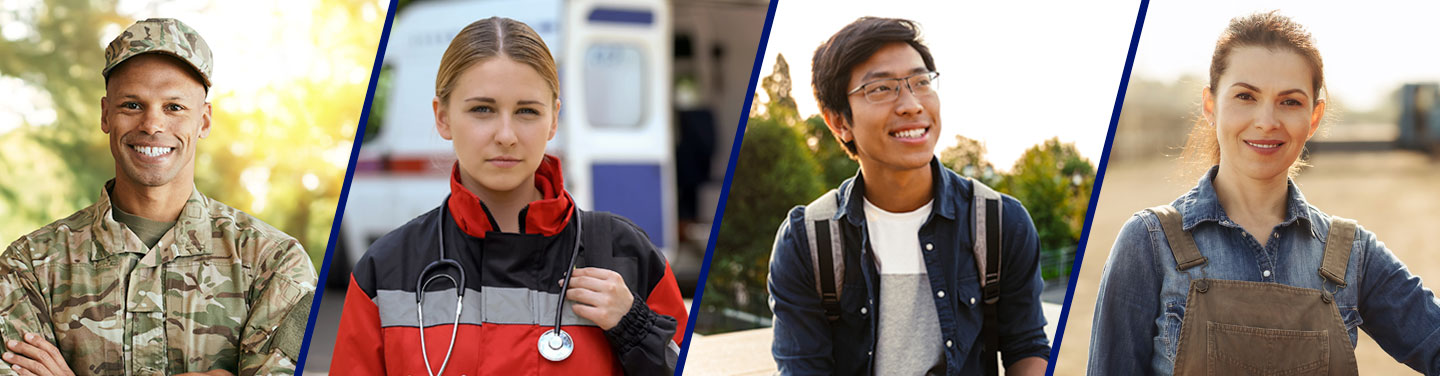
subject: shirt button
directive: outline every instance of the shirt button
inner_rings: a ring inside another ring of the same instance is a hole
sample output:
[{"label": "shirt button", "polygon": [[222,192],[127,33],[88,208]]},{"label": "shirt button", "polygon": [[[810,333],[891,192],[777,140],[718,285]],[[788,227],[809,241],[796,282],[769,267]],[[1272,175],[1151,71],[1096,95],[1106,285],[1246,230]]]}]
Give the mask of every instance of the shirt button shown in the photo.
[{"label": "shirt button", "polygon": [[976,299],[972,297],[969,301],[970,304],[973,305],[976,303]]},{"label": "shirt button", "polygon": [[1271,271],[1267,270],[1263,270],[1262,275],[1265,277],[1270,277],[1271,275]]},{"label": "shirt button", "polygon": [[1273,236],[1271,237],[1278,239],[1278,237],[1281,235],[1277,232],[1272,234]]},{"label": "shirt button", "polygon": [[933,250],[933,243],[926,243],[925,246],[925,250],[929,251],[932,250]]},{"label": "shirt button", "polygon": [[945,294],[946,293],[942,290],[941,290],[937,292],[937,297],[940,298],[944,298]]},{"label": "shirt button", "polygon": [[946,347],[948,348],[952,347],[952,342],[951,340],[947,340],[946,343]]},{"label": "shirt button", "polygon": [[862,315],[864,315],[868,313],[868,311],[866,307],[861,307],[859,311]]},{"label": "shirt button", "polygon": [[868,351],[867,354],[867,356],[872,356],[873,358],[873,351]]}]

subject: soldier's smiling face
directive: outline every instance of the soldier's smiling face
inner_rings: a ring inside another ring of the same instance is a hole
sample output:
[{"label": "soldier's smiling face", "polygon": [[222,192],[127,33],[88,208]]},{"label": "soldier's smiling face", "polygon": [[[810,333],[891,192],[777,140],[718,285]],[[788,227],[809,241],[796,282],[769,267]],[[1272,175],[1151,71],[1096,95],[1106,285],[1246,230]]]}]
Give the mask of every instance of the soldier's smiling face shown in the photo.
[{"label": "soldier's smiling face", "polygon": [[206,90],[194,71],[182,61],[170,56],[152,53],[130,58],[111,72],[106,88],[107,96],[101,99],[102,113],[102,130],[109,135],[110,148],[115,160],[117,184],[128,184],[134,187],[160,187],[175,184],[193,184],[195,151],[198,139],[208,136],[211,114],[210,105],[206,100]]}]

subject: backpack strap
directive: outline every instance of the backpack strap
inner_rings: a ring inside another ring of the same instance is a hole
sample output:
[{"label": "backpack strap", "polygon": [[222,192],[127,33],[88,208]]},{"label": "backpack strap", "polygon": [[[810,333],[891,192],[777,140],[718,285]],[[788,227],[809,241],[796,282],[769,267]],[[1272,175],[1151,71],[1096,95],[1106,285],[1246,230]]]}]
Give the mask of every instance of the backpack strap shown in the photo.
[{"label": "backpack strap", "polygon": [[1000,194],[977,180],[971,179],[974,195],[974,228],[975,238],[972,250],[977,264],[977,270],[983,273],[980,281],[986,303],[993,304],[998,298],[998,284],[1000,277],[1001,254],[1002,202]]},{"label": "backpack strap", "polygon": [[980,278],[983,300],[982,308],[984,319],[980,335],[984,345],[982,353],[982,367],[985,375],[998,375],[999,366],[998,311],[1000,269],[1003,258],[1001,234],[1003,205],[1002,195],[975,179],[969,179],[972,185],[974,217],[974,238],[972,250],[978,271],[982,273]]},{"label": "backpack strap", "polygon": [[1183,218],[1176,208],[1171,205],[1164,205],[1145,209],[1157,216],[1177,264],[1177,270],[1183,271],[1193,267],[1206,264],[1208,260],[1200,252],[1191,234],[1183,229]]},{"label": "backpack strap", "polygon": [[815,277],[815,284],[828,320],[834,321],[840,318],[841,310],[839,300],[845,271],[843,243],[838,221],[834,218],[838,210],[839,195],[837,190],[832,189],[807,205],[805,211],[805,226],[812,264],[812,270]]},{"label": "backpack strap", "polygon": [[1335,216],[1331,216],[1331,221],[1324,252],[1322,265],[1318,273],[1326,279],[1334,283],[1341,288],[1346,287],[1345,277],[1356,231],[1357,225],[1356,221]]},{"label": "backpack strap", "polygon": [[583,227],[579,240],[583,249],[578,256],[577,267],[583,267],[589,265],[586,261],[586,254],[592,254],[601,257],[608,257],[612,254],[613,222],[606,217],[608,213],[585,210],[577,210],[581,222]]}]

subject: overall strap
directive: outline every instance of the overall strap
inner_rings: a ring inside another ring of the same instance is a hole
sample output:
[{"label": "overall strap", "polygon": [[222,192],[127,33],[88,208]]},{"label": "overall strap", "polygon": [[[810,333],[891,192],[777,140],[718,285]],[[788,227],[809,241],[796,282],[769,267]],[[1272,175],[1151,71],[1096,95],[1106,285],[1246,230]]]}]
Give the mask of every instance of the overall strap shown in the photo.
[{"label": "overall strap", "polygon": [[1208,260],[1199,252],[1198,247],[1190,233],[1183,229],[1183,219],[1179,212],[1172,205],[1163,205],[1146,209],[1157,216],[1177,264],[1177,270],[1183,271],[1193,267],[1206,264]]},{"label": "overall strap", "polygon": [[1356,231],[1357,225],[1356,221],[1335,216],[1331,216],[1331,222],[1326,241],[1322,265],[1319,271],[1319,275],[1341,287],[1346,287],[1345,277]]},{"label": "overall strap", "polygon": [[1002,195],[975,179],[969,179],[972,184],[974,221],[974,244],[972,250],[977,267],[982,274],[981,283],[983,302],[982,306],[984,319],[980,334],[984,347],[982,351],[982,368],[985,375],[998,375],[999,365],[998,313],[999,285],[1002,256],[1001,230],[1003,226],[1001,219],[1002,211]]},{"label": "overall strap", "polygon": [[845,271],[843,243],[838,221],[834,218],[838,210],[839,195],[837,190],[832,189],[806,206],[804,219],[812,264],[812,270],[815,277],[815,284],[828,320],[839,320],[841,312],[839,300]]}]

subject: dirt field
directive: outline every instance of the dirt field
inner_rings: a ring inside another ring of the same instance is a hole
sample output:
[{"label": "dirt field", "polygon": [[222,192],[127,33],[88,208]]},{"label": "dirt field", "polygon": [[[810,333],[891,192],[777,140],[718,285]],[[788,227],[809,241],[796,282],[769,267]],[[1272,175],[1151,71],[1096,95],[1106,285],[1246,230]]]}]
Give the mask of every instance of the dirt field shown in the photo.
[{"label": "dirt field", "polygon": [[[1440,246],[1432,241],[1435,229],[1440,228],[1440,163],[1433,163],[1417,152],[1386,152],[1318,154],[1311,157],[1313,167],[1301,173],[1297,181],[1309,202],[1330,214],[1356,219],[1361,225],[1375,233],[1432,290],[1440,286]],[[1190,188],[1195,181],[1177,181],[1172,172],[1178,165],[1169,159],[1150,162],[1111,164],[1107,170],[1077,282],[1056,369],[1056,375],[1081,375],[1085,373],[1094,305],[1102,270],[1119,229],[1131,214],[1146,207],[1170,202]],[[1362,374],[1391,375],[1416,374],[1413,370],[1397,362],[1379,348],[1362,330],[1357,348],[1357,356]]]}]

